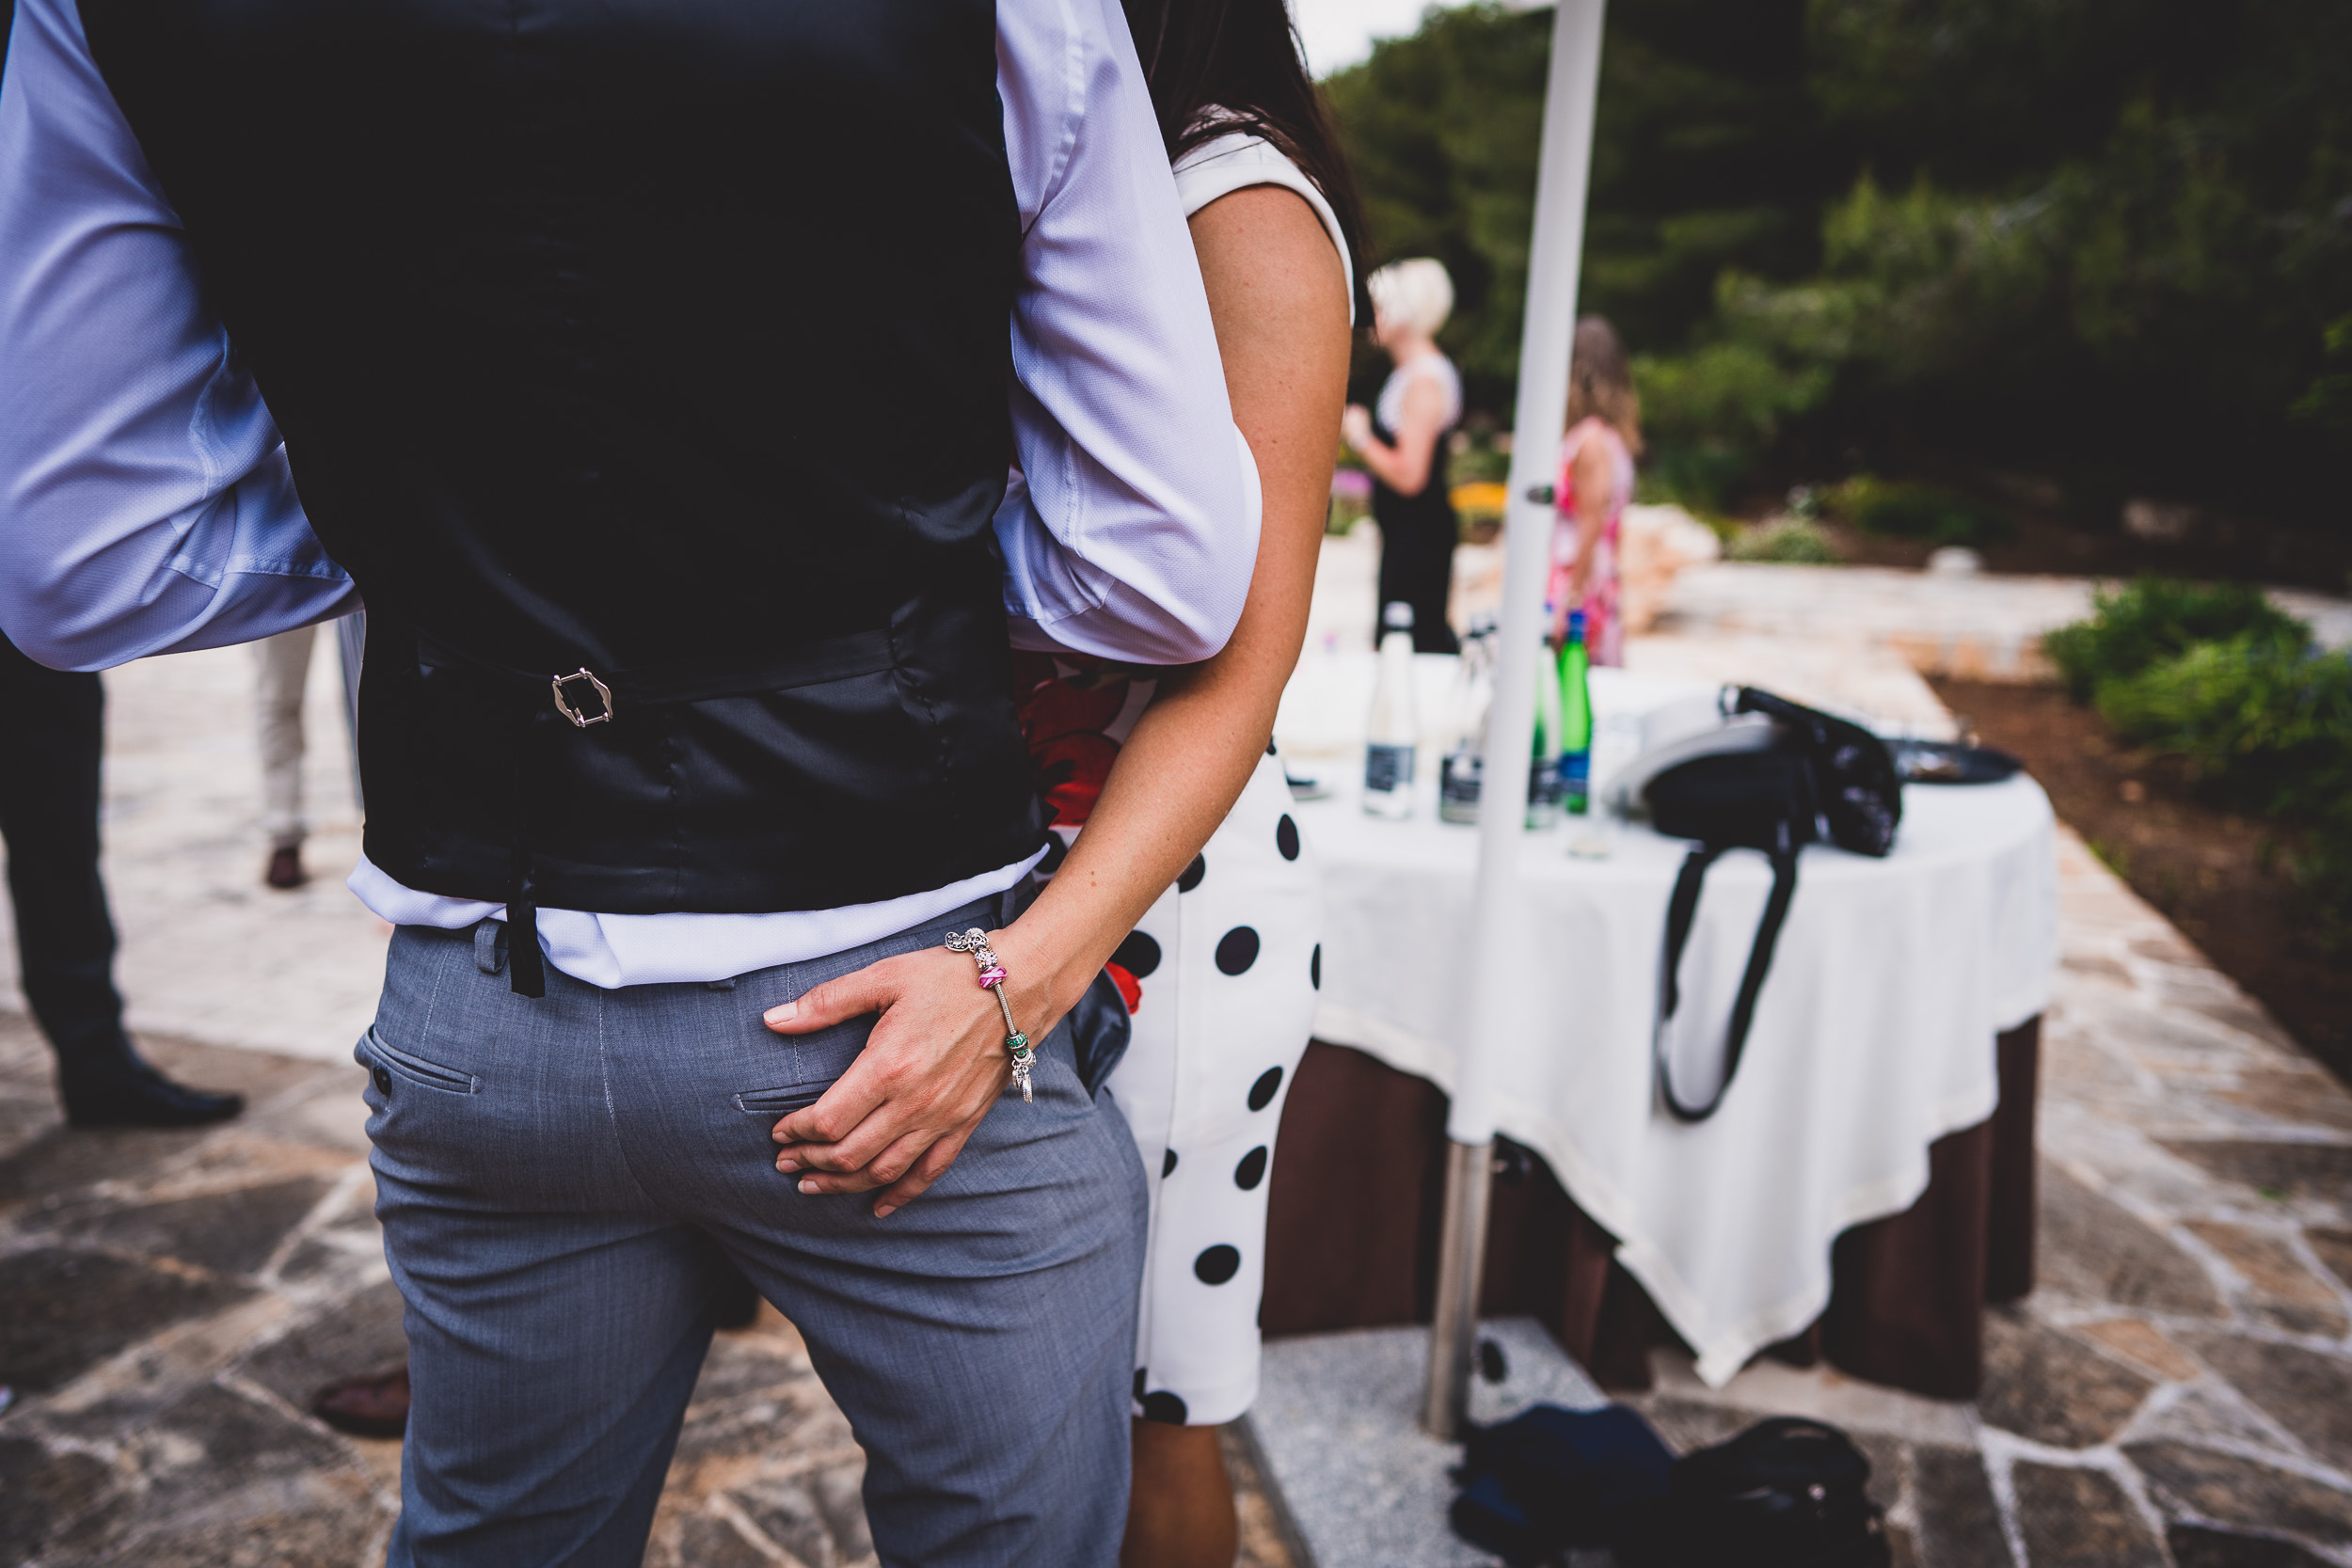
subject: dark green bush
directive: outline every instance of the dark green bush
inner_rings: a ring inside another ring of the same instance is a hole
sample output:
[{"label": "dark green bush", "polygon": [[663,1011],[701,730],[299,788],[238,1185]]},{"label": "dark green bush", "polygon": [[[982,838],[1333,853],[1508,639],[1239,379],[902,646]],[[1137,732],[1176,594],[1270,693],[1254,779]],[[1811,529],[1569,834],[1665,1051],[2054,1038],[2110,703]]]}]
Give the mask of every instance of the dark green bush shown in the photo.
[{"label": "dark green bush", "polygon": [[2205,586],[2155,578],[2141,578],[2121,590],[2097,594],[2092,617],[2046,634],[2042,644],[2075,701],[2090,701],[2105,682],[2137,676],[2153,665],[2185,653],[2199,642],[2253,638],[2297,653],[2309,645],[2309,627],[2270,604],[2258,589],[2241,584]]},{"label": "dark green bush", "polygon": [[2352,793],[2352,659],[2340,653],[2317,653],[2256,632],[2223,641],[2202,641],[2134,675],[2105,680],[2097,688],[2098,710],[2119,736],[2187,759],[2202,779],[2251,811],[2273,816],[2316,817]]},{"label": "dark green bush", "polygon": [[1816,525],[1800,517],[1789,516],[1742,529],[1724,547],[1729,560],[1772,563],[1836,565],[1842,562],[1835,547]]},{"label": "dark green bush", "polygon": [[1922,540],[1938,545],[1979,546],[2013,538],[2014,527],[2007,515],[1953,492],[1928,484],[1886,482],[1867,474],[1856,476],[1834,487],[1823,499],[1831,511],[1865,532],[1881,536]]},{"label": "dark green bush", "polygon": [[2352,656],[2317,651],[2267,626],[2223,641],[2199,642],[2134,674],[2107,677],[2097,684],[2098,711],[2112,728],[2130,740],[2187,759],[2212,792],[2245,810],[2305,830],[2295,870],[2339,937],[2352,929]]}]

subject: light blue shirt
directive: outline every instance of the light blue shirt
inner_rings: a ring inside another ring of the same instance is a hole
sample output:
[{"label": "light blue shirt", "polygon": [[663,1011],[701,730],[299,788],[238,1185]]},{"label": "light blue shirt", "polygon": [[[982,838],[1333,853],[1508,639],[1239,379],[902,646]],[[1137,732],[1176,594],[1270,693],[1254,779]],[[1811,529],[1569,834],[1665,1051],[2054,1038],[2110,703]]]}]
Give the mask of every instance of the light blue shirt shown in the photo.
[{"label": "light blue shirt", "polygon": [[[204,295],[185,234],[89,54],[73,0],[19,0],[0,95],[0,629],[40,663],[90,671],[154,655],[254,640],[358,608],[355,588],[310,530],[275,420]],[[1204,293],[1162,142],[1118,0],[998,0],[997,83],[1023,235],[1023,277],[1011,321],[1011,411],[1020,472],[996,517],[1015,642],[1156,665],[1193,662],[1221,648],[1238,618],[1255,560],[1260,516],[1256,468],[1232,418]],[[555,966],[599,986],[717,978],[856,946],[1013,884],[1028,862],[930,893],[842,911],[632,916],[541,910],[541,940]],[[457,928],[501,910],[408,890],[363,862],[353,887],[386,920]]]}]

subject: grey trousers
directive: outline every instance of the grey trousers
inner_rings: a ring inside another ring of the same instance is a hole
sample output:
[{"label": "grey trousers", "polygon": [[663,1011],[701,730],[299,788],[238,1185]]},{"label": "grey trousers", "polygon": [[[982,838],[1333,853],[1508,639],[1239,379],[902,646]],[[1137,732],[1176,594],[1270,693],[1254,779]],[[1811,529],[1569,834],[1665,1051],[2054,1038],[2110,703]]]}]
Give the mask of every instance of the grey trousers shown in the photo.
[{"label": "grey trousers", "polygon": [[761,1011],[826,979],[1009,913],[995,898],[872,945],[713,985],[654,985],[602,991],[550,969],[544,999],[515,997],[501,975],[503,930],[493,922],[459,934],[404,927],[393,938],[378,1021],[359,1044],[387,1255],[405,1301],[413,1394],[391,1565],[637,1565],[707,1344],[722,1253],[793,1322],[867,1454],[865,1501],[884,1564],[1114,1564],[1126,1510],[1131,1368],[1144,1232],[1145,1184],[1133,1141],[1110,1101],[1089,1095],[1074,1070],[1065,1026],[1041,1046],[1033,1105],[1011,1097],[992,1111],[948,1174],[915,1203],[877,1222],[869,1196],[804,1196],[773,1167],[772,1123],[832,1083],[862,1048],[871,1019],[791,1040],[764,1028]]}]

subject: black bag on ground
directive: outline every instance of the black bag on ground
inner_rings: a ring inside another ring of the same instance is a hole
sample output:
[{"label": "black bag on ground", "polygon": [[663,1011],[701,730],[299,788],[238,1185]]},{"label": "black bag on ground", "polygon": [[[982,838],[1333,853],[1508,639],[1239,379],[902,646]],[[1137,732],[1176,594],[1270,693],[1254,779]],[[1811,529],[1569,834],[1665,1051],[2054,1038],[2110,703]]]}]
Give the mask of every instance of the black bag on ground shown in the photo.
[{"label": "black bag on ground", "polygon": [[[1773,721],[1772,744],[1704,754],[1663,769],[1642,791],[1660,833],[1699,841],[1680,868],[1668,908],[1652,1053],[1661,1098],[1671,1114],[1687,1123],[1705,1120],[1718,1109],[1738,1069],[1760,990],[1795,890],[1800,848],[1824,838],[1855,852],[1882,857],[1890,851],[1901,816],[1901,777],[1886,743],[1860,726],[1752,688],[1740,688],[1724,707],[1725,714],[1759,714]],[[1665,1030],[1679,1003],[1678,970],[1708,868],[1728,849],[1742,847],[1762,851],[1772,863],[1773,880],[1727,1025],[1723,1075],[1715,1093],[1702,1103],[1685,1102],[1674,1085],[1664,1048]]]},{"label": "black bag on ground", "polygon": [[1891,1559],[1881,1511],[1867,1496],[1869,1463],[1842,1431],[1809,1418],[1779,1418],[1759,1423],[1723,1444],[1688,1454],[1674,1465],[1667,1496],[1615,1544],[1621,1568],[1887,1568]]},{"label": "black bag on ground", "polygon": [[1633,1517],[1665,1498],[1674,1460],[1671,1452],[1639,1414],[1620,1404],[1581,1412],[1542,1403],[1505,1422],[1472,1430],[1466,1441],[1464,1465],[1455,1475],[1464,1486],[1449,1515],[1458,1535],[1518,1568],[1549,1561],[1567,1547],[1606,1545],[1616,1540]]}]

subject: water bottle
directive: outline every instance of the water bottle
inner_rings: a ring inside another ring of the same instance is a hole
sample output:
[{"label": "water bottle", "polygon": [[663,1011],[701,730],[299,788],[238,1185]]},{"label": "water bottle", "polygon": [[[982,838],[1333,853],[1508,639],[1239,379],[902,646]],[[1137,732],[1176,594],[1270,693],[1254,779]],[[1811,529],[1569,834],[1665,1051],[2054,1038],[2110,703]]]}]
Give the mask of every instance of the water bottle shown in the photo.
[{"label": "water bottle", "polygon": [[1589,809],[1590,760],[1594,728],[1589,678],[1589,653],[1586,642],[1584,611],[1579,610],[1570,611],[1565,637],[1559,653],[1557,678],[1562,716],[1559,787],[1561,805],[1571,815],[1584,815]]},{"label": "water bottle", "polygon": [[[1536,661],[1535,711],[1527,790],[1525,826],[1532,830],[1549,829],[1557,823],[1559,815],[1559,773],[1562,728],[1560,682],[1547,643]],[[1549,626],[1553,611],[1548,605],[1544,624]]]},{"label": "water bottle", "polygon": [[1401,600],[1385,606],[1377,673],[1368,729],[1363,801],[1366,813],[1396,821],[1410,816],[1413,807],[1418,720],[1414,697],[1413,657],[1413,610]]},{"label": "water bottle", "polygon": [[1463,639],[1452,713],[1454,738],[1441,764],[1438,813],[1442,821],[1458,825],[1476,822],[1482,784],[1485,734],[1492,694],[1492,649],[1494,626],[1489,617],[1473,624]]}]

